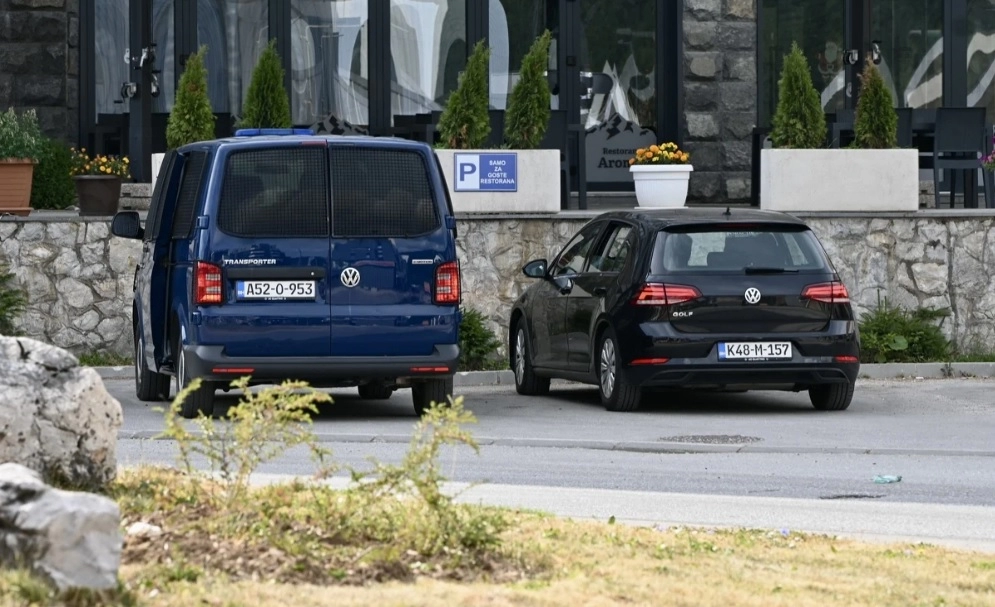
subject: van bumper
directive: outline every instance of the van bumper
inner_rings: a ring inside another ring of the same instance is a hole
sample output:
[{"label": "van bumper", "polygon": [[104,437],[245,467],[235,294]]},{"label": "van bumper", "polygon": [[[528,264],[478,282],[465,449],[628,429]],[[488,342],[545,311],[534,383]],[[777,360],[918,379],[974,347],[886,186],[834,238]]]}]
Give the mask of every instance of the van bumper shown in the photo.
[{"label": "van bumper", "polygon": [[197,345],[184,347],[185,360],[190,378],[227,383],[244,376],[251,376],[252,383],[278,383],[286,380],[305,381],[315,386],[356,383],[374,380],[386,380],[390,381],[450,376],[456,374],[460,353],[459,344],[440,344],[435,346],[431,355],[423,356],[333,357],[231,357],[224,355],[223,346]]}]

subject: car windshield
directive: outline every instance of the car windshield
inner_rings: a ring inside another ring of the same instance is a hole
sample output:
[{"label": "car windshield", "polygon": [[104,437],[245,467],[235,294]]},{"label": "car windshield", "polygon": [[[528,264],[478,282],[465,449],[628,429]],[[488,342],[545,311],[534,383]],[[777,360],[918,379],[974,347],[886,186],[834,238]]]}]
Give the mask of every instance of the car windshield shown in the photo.
[{"label": "car windshield", "polygon": [[704,226],[682,226],[675,231],[667,230],[657,234],[651,266],[651,274],[680,272],[701,273],[728,272],[759,274],[771,273],[822,272],[829,270],[830,266],[815,235],[803,226],[747,226],[735,228]]}]

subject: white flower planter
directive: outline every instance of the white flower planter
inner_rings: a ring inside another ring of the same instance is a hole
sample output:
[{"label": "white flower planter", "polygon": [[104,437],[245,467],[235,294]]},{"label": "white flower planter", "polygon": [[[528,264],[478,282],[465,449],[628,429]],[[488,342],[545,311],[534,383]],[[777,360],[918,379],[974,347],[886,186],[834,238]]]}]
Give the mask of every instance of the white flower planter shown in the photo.
[{"label": "white flower planter", "polygon": [[690,174],[693,170],[693,166],[689,164],[674,164],[670,165],[630,165],[630,172],[634,181],[636,197],[639,207],[656,208],[673,208],[685,206],[688,192]]}]

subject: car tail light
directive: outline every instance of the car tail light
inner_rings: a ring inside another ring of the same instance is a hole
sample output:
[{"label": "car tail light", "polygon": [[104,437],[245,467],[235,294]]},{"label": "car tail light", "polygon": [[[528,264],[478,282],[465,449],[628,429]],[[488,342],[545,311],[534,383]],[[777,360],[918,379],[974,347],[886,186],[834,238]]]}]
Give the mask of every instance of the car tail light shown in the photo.
[{"label": "car tail light", "polygon": [[437,304],[459,304],[461,299],[460,270],[459,266],[457,262],[447,262],[437,267],[435,277],[435,283],[434,302]]},{"label": "car tail light", "polygon": [[807,286],[802,293],[802,298],[825,303],[849,303],[850,301],[847,289],[842,282],[835,281],[831,282],[815,284]]},{"label": "car tail light", "polygon": [[643,358],[633,359],[630,363],[630,365],[653,365],[664,364],[668,363],[670,358]]},{"label": "car tail light", "polygon": [[221,269],[215,265],[204,262],[196,262],[194,279],[196,284],[195,303],[200,305],[209,304],[222,304],[223,289]]},{"label": "car tail light", "polygon": [[633,301],[634,305],[647,305],[656,306],[680,304],[700,298],[701,294],[697,288],[691,286],[655,283],[648,283],[643,285]]},{"label": "car tail light", "polygon": [[839,363],[859,363],[859,358],[855,356],[849,355],[837,355],[834,360]]}]

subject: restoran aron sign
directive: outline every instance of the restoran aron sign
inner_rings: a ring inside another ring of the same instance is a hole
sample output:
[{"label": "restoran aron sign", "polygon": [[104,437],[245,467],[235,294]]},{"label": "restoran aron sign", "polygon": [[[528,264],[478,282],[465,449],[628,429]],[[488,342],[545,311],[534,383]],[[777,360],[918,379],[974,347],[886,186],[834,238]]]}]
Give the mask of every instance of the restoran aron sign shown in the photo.
[{"label": "restoran aron sign", "polygon": [[517,153],[459,153],[454,155],[454,171],[455,183],[454,192],[518,192],[517,173]]}]

